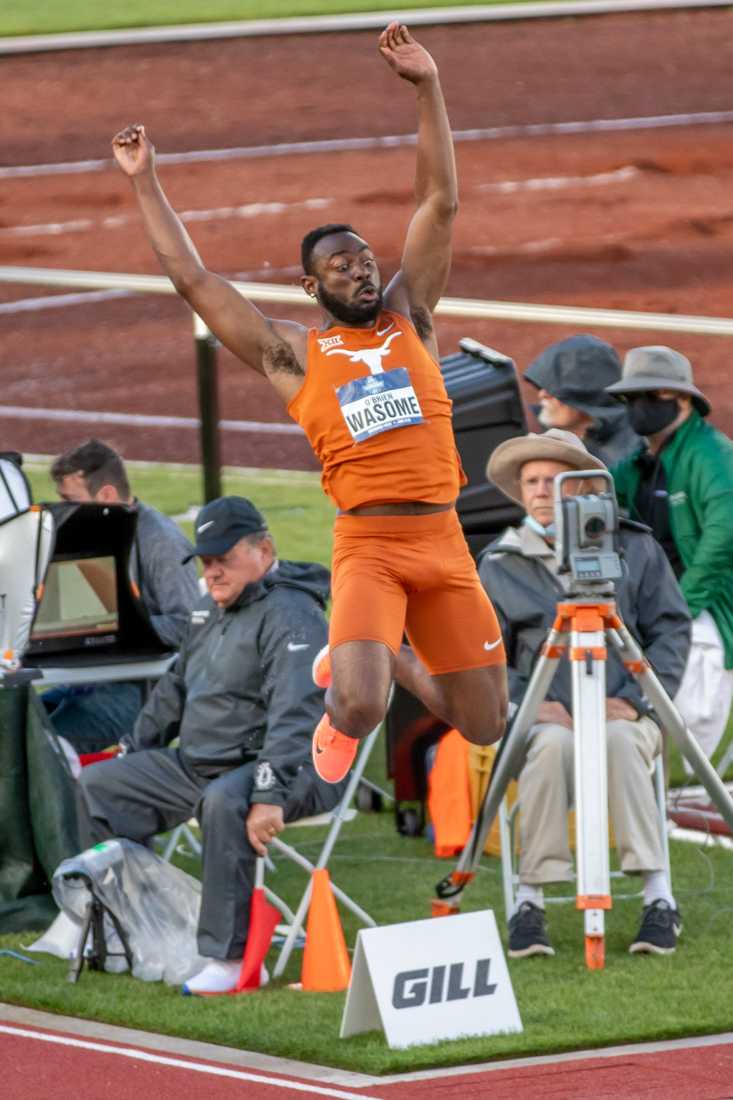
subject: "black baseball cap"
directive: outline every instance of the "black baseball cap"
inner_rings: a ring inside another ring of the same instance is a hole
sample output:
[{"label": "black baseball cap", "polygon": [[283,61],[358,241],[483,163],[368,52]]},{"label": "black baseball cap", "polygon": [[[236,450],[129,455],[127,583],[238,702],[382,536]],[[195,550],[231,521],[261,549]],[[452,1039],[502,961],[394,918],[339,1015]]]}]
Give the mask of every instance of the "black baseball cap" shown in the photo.
[{"label": "black baseball cap", "polygon": [[250,500],[236,496],[228,496],[215,499],[207,504],[199,511],[195,524],[195,543],[193,552],[183,559],[184,564],[194,556],[205,555],[215,556],[226,553],[236,542],[248,535],[267,531],[267,525],[263,516]]}]

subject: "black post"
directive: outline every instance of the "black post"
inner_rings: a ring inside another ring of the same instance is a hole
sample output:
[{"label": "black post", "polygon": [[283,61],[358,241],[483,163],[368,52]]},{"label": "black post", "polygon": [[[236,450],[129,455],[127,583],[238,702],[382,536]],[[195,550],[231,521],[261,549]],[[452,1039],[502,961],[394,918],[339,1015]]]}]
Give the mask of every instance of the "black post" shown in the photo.
[{"label": "black post", "polygon": [[218,422],[219,418],[216,339],[196,314],[194,317],[194,330],[197,358],[197,379],[200,427],[200,440],[203,471],[203,483],[204,501],[208,502],[222,495],[221,488],[221,471]]}]

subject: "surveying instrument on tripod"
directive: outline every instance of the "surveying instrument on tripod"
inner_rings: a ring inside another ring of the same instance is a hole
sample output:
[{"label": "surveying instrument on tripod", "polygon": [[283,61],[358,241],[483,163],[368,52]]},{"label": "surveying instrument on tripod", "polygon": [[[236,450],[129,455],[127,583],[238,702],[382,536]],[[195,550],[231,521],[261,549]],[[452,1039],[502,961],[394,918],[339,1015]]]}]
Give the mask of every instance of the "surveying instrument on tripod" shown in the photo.
[{"label": "surveying instrument on tripod", "polygon": [[[492,774],[469,838],[454,871],[438,883],[433,915],[457,913],[461,892],[474,877],[489,832],[511,780],[516,777],[524,761],[528,738],[562,657],[569,657],[572,700],[574,771],[575,778],[577,907],[584,912],[586,965],[595,970],[605,966],[605,911],[611,908],[609,853],[606,728],[606,675],[608,648],[614,649],[629,674],[635,678],[663,731],[671,736],[727,822],[733,827],[733,803],[724,785],[685,726],[672,701],[618,613],[615,596],[615,583],[625,575],[620,550],[618,510],[611,476],[606,470],[590,469],[557,474],[553,484],[555,556],[558,574],[568,577],[567,594],[557,602],[554,623],[534,665],[525,694],[498,751]],[[574,496],[566,494],[572,483],[589,482],[595,486],[602,479],[604,491]]]}]

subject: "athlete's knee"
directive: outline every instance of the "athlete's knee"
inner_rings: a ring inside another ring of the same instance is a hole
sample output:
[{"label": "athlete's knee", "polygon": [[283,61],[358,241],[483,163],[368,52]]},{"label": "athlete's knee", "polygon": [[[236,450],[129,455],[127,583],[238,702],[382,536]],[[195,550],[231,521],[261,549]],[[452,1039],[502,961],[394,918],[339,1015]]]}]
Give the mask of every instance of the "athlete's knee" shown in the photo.
[{"label": "athlete's knee", "polygon": [[332,693],[327,709],[333,726],[342,732],[356,738],[364,738],[382,721],[385,711],[385,705],[371,698],[350,697]]},{"label": "athlete's knee", "polygon": [[496,697],[492,698],[480,712],[472,711],[457,715],[455,724],[465,739],[474,744],[481,746],[486,746],[494,743],[500,739],[506,731],[508,702],[506,692],[499,692]]},{"label": "athlete's knee", "polygon": [[500,740],[506,729],[506,719],[497,715],[485,717],[481,720],[467,721],[461,723],[458,728],[466,740],[480,746],[488,746]]}]

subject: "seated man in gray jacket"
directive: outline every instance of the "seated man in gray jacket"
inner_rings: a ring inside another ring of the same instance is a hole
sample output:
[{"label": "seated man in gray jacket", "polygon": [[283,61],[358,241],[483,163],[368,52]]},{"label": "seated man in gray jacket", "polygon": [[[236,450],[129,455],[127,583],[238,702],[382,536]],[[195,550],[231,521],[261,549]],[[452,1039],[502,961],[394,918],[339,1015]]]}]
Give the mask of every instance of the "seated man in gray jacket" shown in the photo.
[{"label": "seated man in gray jacket", "polygon": [[[91,439],[57,457],[50,468],[60,498],[69,502],[135,506],[137,525],[130,561],[130,575],[154,629],[162,641],[173,650],[178,648],[187,626],[191,609],[199,596],[195,564],[184,558],[193,549],[183,533],[171,518],[133,496],[123,460],[113,448],[98,439]],[[116,681],[59,686],[45,692],[42,698],[56,732],[66,738],[79,753],[93,753],[103,750],[131,732],[145,698],[145,683],[138,681]]]},{"label": "seated man in gray jacket", "polygon": [[[542,647],[567,589],[567,576],[558,573],[554,553],[553,479],[564,471],[606,468],[574,434],[553,428],[545,434],[511,438],[493,451],[486,474],[505,494],[522,505],[527,513],[521,526],[509,529],[485,550],[479,564],[479,574],[496,609],[505,641],[511,702],[519,706]],[[662,732],[637,682],[625,668],[617,653],[609,648],[606,670],[606,720],[609,809],[622,871],[642,875],[644,906],[639,932],[629,947],[632,953],[671,953],[675,948],[682,925],[666,870],[651,771],[654,759],[662,749]],[[574,770],[571,674],[566,656],[562,658],[527,739],[526,756],[519,774],[520,834],[519,888],[509,926],[509,956],[554,955],[546,930],[543,885],[574,878],[566,818],[573,799]],[[625,576],[616,583],[616,604],[624,622],[643,650],[670,697],[675,693],[684,669],[690,643],[690,619],[686,604],[662,549],[646,528],[629,522],[622,523],[620,539]],[[571,491],[594,492],[593,483],[570,482]]]},{"label": "seated man in gray jacket", "polygon": [[264,518],[249,500],[226,496],[207,504],[197,516],[195,554],[201,558],[208,594],[194,607],[177,661],[160,681],[140,714],[131,737],[122,740],[124,756],[85,768],[81,776],[82,832],[87,846],[114,835],[142,842],[196,815],[202,830],[202,897],[197,946],[208,965],[185,984],[185,993],[227,992],[235,987],[245,944],[256,857],[289,820],[333,808],[344,789],[318,780],[310,762],[311,733],[323,710],[323,692],[314,686],[311,673],[313,658],[328,640],[324,609],[329,589],[329,571],[317,564],[278,561]]}]

